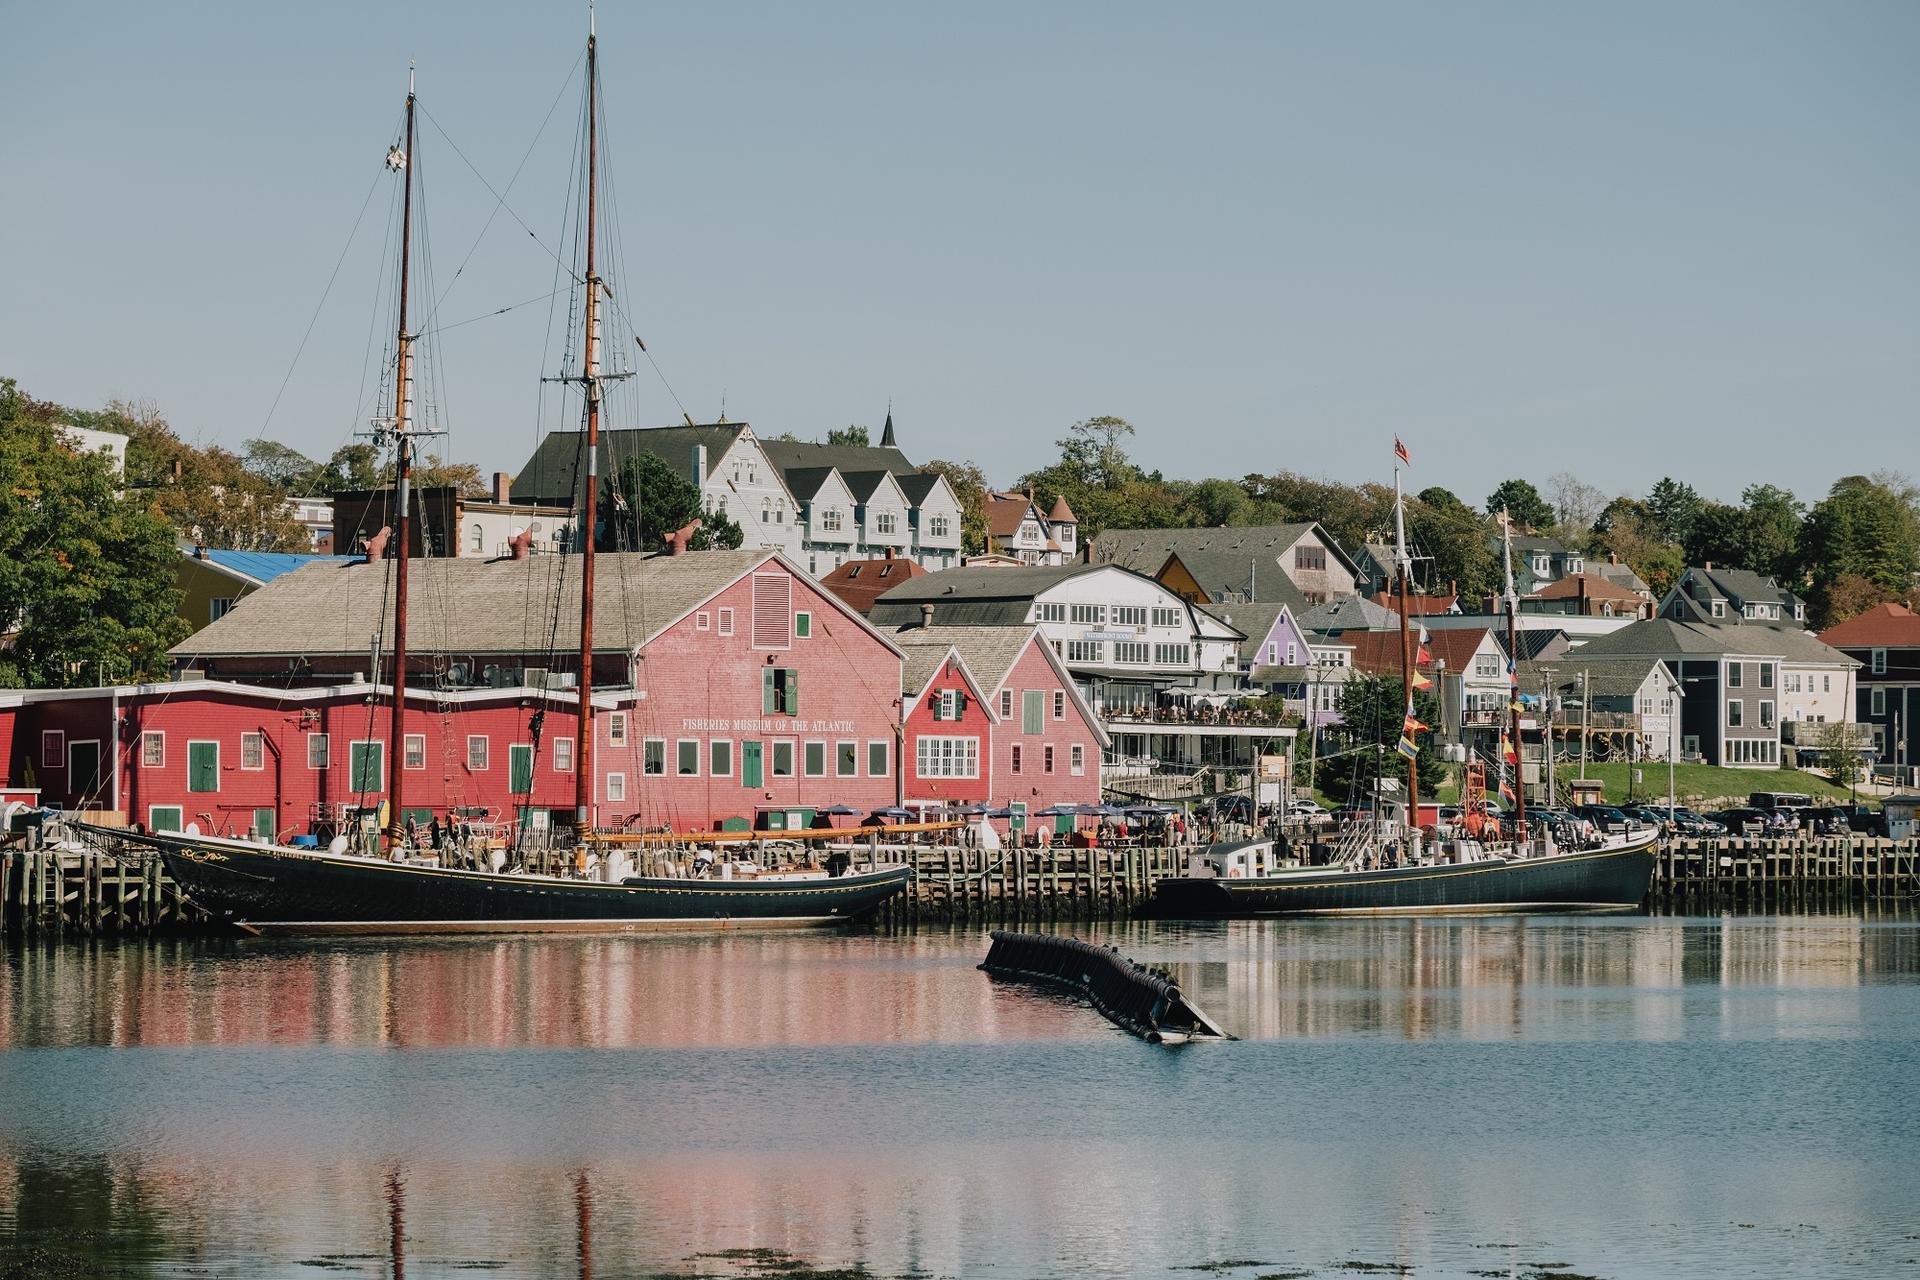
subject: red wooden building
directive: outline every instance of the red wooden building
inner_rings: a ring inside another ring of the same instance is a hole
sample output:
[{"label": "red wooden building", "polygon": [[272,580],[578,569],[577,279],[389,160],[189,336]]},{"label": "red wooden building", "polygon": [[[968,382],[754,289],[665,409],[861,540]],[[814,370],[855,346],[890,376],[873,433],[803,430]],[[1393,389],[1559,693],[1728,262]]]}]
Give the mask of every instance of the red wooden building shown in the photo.
[{"label": "red wooden building", "polygon": [[[781,828],[813,822],[815,809],[840,803],[866,811],[899,802],[900,650],[775,552],[760,550],[665,556],[603,555],[595,591],[595,824],[702,830],[750,824]],[[7,786],[39,786],[45,803],[116,810],[157,827],[196,822],[204,829],[301,832],[350,808],[386,801],[389,670],[373,671],[372,637],[391,635],[382,613],[392,562],[319,562],[272,582],[175,650],[179,679],[163,685],[12,693],[0,698],[0,742]],[[421,820],[465,807],[540,824],[573,809],[578,568],[561,556],[512,560],[420,560],[414,567],[409,623],[409,697],[401,750],[405,811]]]}]

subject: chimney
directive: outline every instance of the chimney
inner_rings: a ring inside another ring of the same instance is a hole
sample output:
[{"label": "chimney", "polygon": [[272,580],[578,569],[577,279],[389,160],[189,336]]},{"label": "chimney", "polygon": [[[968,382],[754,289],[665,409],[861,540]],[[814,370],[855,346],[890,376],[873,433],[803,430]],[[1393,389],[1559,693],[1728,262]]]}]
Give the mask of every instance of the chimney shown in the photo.
[{"label": "chimney", "polygon": [[694,445],[691,452],[691,471],[690,478],[697,489],[703,487],[707,473],[707,448],[703,445]]},{"label": "chimney", "polygon": [[931,603],[921,603],[921,614],[920,631],[930,630],[932,626],[936,607]]},{"label": "chimney", "polygon": [[517,530],[509,539],[509,549],[511,560],[524,560],[529,557],[531,543],[533,535],[531,529]]},{"label": "chimney", "polygon": [[1709,572],[1713,570],[1714,566],[1711,560],[1704,561],[1704,569]]},{"label": "chimney", "polygon": [[1612,566],[1617,566],[1619,562],[1617,553],[1609,552],[1608,557],[1608,563]]},{"label": "chimney", "polygon": [[374,562],[382,559],[392,531],[390,526],[383,526],[379,531],[366,540],[366,557],[368,562]]},{"label": "chimney", "polygon": [[891,560],[895,558],[895,548],[891,545],[887,545],[884,550],[884,559]]},{"label": "chimney", "polygon": [[697,519],[666,536],[666,554],[670,557],[676,557],[686,553],[691,537],[701,526],[702,522]]},{"label": "chimney", "polygon": [[505,472],[496,471],[493,475],[492,486],[492,502],[503,504],[510,502],[510,489],[511,477]]}]

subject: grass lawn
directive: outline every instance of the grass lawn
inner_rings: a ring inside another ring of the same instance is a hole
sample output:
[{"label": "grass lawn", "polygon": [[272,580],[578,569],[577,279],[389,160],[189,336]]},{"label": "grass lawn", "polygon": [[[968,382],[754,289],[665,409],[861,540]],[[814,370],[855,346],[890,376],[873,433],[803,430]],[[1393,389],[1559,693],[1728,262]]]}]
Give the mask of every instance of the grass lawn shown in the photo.
[{"label": "grass lawn", "polygon": [[[1674,784],[1677,801],[1698,809],[1744,805],[1749,794],[1756,791],[1805,792],[1819,801],[1831,799],[1848,800],[1848,787],[1835,785],[1825,777],[1792,769],[1744,769],[1680,763],[1674,765]],[[1627,763],[1588,764],[1586,777],[1604,782],[1606,801],[1616,803],[1666,798],[1668,768],[1664,762],[1650,761],[1636,765]],[[1579,777],[1578,762],[1556,765],[1556,777],[1564,789],[1567,780]],[[1631,784],[1632,769],[1641,769],[1641,783]]]}]

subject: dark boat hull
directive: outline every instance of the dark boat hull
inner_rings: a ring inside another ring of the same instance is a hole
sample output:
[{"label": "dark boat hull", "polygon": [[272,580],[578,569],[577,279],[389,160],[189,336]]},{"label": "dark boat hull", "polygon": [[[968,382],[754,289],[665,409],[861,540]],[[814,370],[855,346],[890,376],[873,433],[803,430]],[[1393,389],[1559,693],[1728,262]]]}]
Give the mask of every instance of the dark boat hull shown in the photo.
[{"label": "dark boat hull", "polygon": [[1632,910],[1645,900],[1653,869],[1652,836],[1645,841],[1606,849],[1534,859],[1363,871],[1307,870],[1246,879],[1183,877],[1158,882],[1154,901],[1155,913],[1168,918],[1226,918],[1329,914],[1422,914]]},{"label": "dark boat hull", "polygon": [[865,915],[905,889],[912,875],[906,866],[834,877],[717,880],[638,877],[617,883],[446,869],[229,842],[145,836],[144,841],[159,850],[172,877],[193,901],[213,914],[263,932],[336,933],[439,932],[806,927],[837,924]]}]

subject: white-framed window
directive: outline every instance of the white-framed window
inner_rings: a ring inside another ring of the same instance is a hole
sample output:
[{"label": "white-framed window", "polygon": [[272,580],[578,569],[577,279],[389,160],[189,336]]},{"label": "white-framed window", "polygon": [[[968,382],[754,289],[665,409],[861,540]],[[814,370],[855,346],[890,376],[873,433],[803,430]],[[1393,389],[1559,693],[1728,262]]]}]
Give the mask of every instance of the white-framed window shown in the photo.
[{"label": "white-framed window", "polygon": [[1034,607],[1034,622],[1039,623],[1064,623],[1066,619],[1066,607],[1064,603],[1050,602],[1037,602]]},{"label": "white-framed window", "polygon": [[484,535],[484,529],[482,525],[476,522],[469,527],[469,550],[473,553],[481,553],[485,550]]},{"label": "white-framed window", "polygon": [[811,638],[811,613],[807,611],[798,611],[794,614],[793,633],[794,637],[798,639]]},{"label": "white-framed window", "polygon": [[896,514],[890,511],[882,511],[875,514],[875,532],[882,534],[893,534],[896,530]]},{"label": "white-framed window", "polygon": [[666,771],[666,741],[661,738],[646,738],[643,742],[643,773],[647,776],[664,776]]},{"label": "white-framed window", "polygon": [[1774,683],[1774,667],[1772,663],[1762,662],[1759,666],[1759,684],[1761,688],[1772,688]]},{"label": "white-framed window", "polygon": [[43,730],[41,734],[40,764],[42,769],[64,769],[65,765],[66,736],[64,730]]},{"label": "white-framed window", "polygon": [[234,597],[220,597],[209,600],[209,623],[217,622],[230,612],[235,602]]},{"label": "white-framed window", "polygon": [[1532,572],[1537,575],[1546,575],[1549,571],[1549,557],[1544,554],[1539,554],[1532,557]]},{"label": "white-framed window", "polygon": [[858,769],[859,743],[853,740],[838,740],[836,744],[836,775],[842,777],[850,777],[857,776]]},{"label": "white-framed window", "polygon": [[612,746],[623,746],[627,744],[628,736],[628,713],[623,711],[608,712],[607,719],[608,742]]},{"label": "white-framed window", "polygon": [[805,777],[822,777],[826,775],[827,755],[827,743],[823,740],[812,740],[804,742],[802,750],[802,770]]},{"label": "white-framed window", "polygon": [[324,770],[330,767],[330,748],[329,735],[325,733],[311,733],[306,736],[307,746],[307,762],[309,769]]},{"label": "white-framed window", "polygon": [[730,607],[723,607],[718,610],[718,634],[723,637],[730,637],[734,635],[735,629],[734,609]]},{"label": "white-framed window", "polygon": [[1085,771],[1085,745],[1076,743],[1070,746],[1070,771],[1073,776],[1083,776]]},{"label": "white-framed window", "polygon": [[1143,641],[1116,641],[1113,645],[1113,660],[1116,664],[1145,665],[1151,663],[1151,645]]},{"label": "white-framed window", "polygon": [[935,709],[935,720],[954,720],[960,718],[959,690],[945,689],[938,691]]},{"label": "white-framed window", "polygon": [[1743,723],[1743,704],[1738,701],[1729,701],[1727,705],[1727,724],[1729,728],[1741,727]]},{"label": "white-framed window", "polygon": [[240,769],[247,771],[260,771],[265,769],[265,751],[263,734],[256,731],[240,733]]},{"label": "white-framed window", "polygon": [[779,778],[789,778],[794,776],[796,771],[796,742],[792,739],[777,739],[770,742],[769,761],[769,776]]},{"label": "white-framed window", "polygon": [[1017,774],[1022,772],[1023,758],[1023,753],[1021,745],[1016,744],[1011,747],[1010,760],[1011,772]]},{"label": "white-framed window", "polygon": [[1737,662],[1730,662],[1727,667],[1727,684],[1729,688],[1742,688],[1743,680],[1742,664]]},{"label": "white-framed window", "polygon": [[1887,673],[1887,649],[1877,647],[1870,650],[1870,673],[1878,675]]},{"label": "white-framed window", "polygon": [[975,778],[979,777],[978,762],[978,737],[957,737],[923,736],[916,742],[916,776],[923,778]]},{"label": "white-framed window", "polygon": [[1726,602],[1721,599],[1714,599],[1711,604],[1711,616],[1715,618],[1723,618],[1726,614]]},{"label": "white-framed window", "polygon": [[161,731],[143,731],[141,735],[141,764],[143,768],[165,767],[165,733]]},{"label": "white-framed window", "polygon": [[468,735],[466,741],[466,756],[467,768],[471,771],[484,771],[489,768],[490,758],[490,738],[486,735]]},{"label": "white-framed window", "polygon": [[1184,666],[1192,663],[1191,648],[1190,644],[1155,644],[1155,664],[1160,665],[1173,665]]},{"label": "white-framed window", "polygon": [[1886,716],[1886,689],[1881,687],[1876,687],[1870,690],[1870,714],[1877,718]]},{"label": "white-framed window", "polygon": [[384,754],[386,743],[380,740],[349,740],[349,788],[356,793],[378,793],[384,789],[385,775]]},{"label": "white-framed window", "polygon": [[718,739],[709,741],[708,766],[711,777],[731,777],[733,773],[733,741],[726,739]]},{"label": "white-framed window", "polygon": [[1052,696],[1052,717],[1056,722],[1065,719],[1066,697],[1064,689],[1055,689]]},{"label": "white-framed window", "polygon": [[1075,624],[1084,625],[1101,625],[1105,624],[1106,606],[1097,604],[1073,604],[1070,610],[1071,621]]},{"label": "white-framed window", "polygon": [[891,744],[888,740],[869,740],[867,747],[867,775],[871,777],[881,777],[888,776]]},{"label": "white-framed window", "polygon": [[1763,728],[1772,728],[1774,724],[1774,717],[1775,703],[1769,700],[1763,700],[1758,703],[1759,726]]},{"label": "white-framed window", "polygon": [[1105,660],[1105,641],[1069,640],[1067,644],[1067,661],[1078,663],[1098,663]]},{"label": "white-framed window", "polygon": [[552,741],[552,764],[556,772],[573,772],[575,740],[565,736],[557,736]]},{"label": "white-framed window", "polygon": [[403,768],[407,770],[424,770],[426,762],[426,738],[424,734],[405,734],[403,738]]},{"label": "white-framed window", "polygon": [[1049,774],[1054,773],[1055,759],[1055,747],[1051,744],[1045,744],[1043,748],[1043,772]]},{"label": "white-framed window", "polygon": [[929,519],[928,536],[936,538],[944,538],[950,535],[950,522],[945,515],[934,515]]},{"label": "white-framed window", "polygon": [[821,519],[821,528],[825,531],[836,532],[841,530],[843,515],[842,510],[836,507],[829,507],[823,511]]},{"label": "white-framed window", "polygon": [[711,630],[712,618],[710,611],[696,611],[695,620],[695,627],[697,632],[706,632]]},{"label": "white-framed window", "polygon": [[609,802],[624,802],[626,798],[626,778],[624,773],[616,772],[611,772],[605,775],[605,799]]},{"label": "white-framed window", "polygon": [[999,695],[999,715],[1003,720],[1012,716],[1013,700],[1013,692],[1009,689],[1002,689]]},{"label": "white-framed window", "polygon": [[1129,606],[1115,605],[1112,609],[1112,625],[1117,626],[1146,626],[1148,617],[1148,610],[1146,606]]},{"label": "white-framed window", "polygon": [[676,775],[683,777],[699,776],[701,745],[697,739],[683,739],[676,742]]},{"label": "white-framed window", "polygon": [[1156,627],[1170,627],[1182,625],[1182,611],[1175,607],[1161,606],[1155,606],[1152,610],[1152,625]]}]

